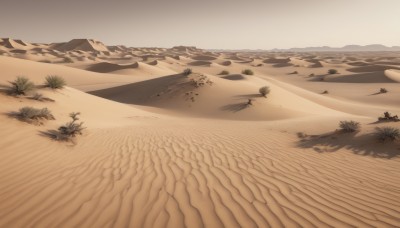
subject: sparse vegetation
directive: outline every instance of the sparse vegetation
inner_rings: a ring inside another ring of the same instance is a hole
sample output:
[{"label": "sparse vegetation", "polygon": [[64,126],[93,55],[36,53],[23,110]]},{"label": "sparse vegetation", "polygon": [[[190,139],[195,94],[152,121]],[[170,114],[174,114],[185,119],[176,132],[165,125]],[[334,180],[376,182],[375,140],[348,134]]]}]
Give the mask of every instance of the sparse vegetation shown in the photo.
[{"label": "sparse vegetation", "polygon": [[72,58],[68,57],[65,57],[64,60],[65,63],[73,63],[73,62]]},{"label": "sparse vegetation", "polygon": [[187,76],[191,74],[192,74],[192,69],[190,68],[186,68],[183,72],[183,74]]},{"label": "sparse vegetation", "polygon": [[14,81],[10,82],[11,86],[10,88],[10,92],[11,94],[20,95],[25,95],[29,92],[33,90],[35,87],[34,83],[29,80],[28,78],[22,76],[18,76]]},{"label": "sparse vegetation", "polygon": [[265,97],[270,93],[270,88],[268,86],[264,86],[260,88],[259,91],[260,94]]},{"label": "sparse vegetation", "polygon": [[378,120],[379,121],[391,121],[395,122],[400,121],[399,117],[396,115],[392,116],[389,112],[384,112],[384,116],[383,117],[379,117]]},{"label": "sparse vegetation", "polygon": [[43,94],[39,93],[35,93],[32,97],[32,99],[40,101],[42,101],[44,97]]},{"label": "sparse vegetation", "polygon": [[344,132],[354,132],[359,131],[360,127],[360,123],[359,122],[351,121],[340,121],[339,125],[340,129]]},{"label": "sparse vegetation", "polygon": [[45,80],[45,86],[49,87],[53,89],[61,89],[66,85],[66,81],[61,77],[56,75],[49,75],[51,76],[47,76]]},{"label": "sparse vegetation", "polygon": [[79,134],[80,135],[81,135],[84,128],[83,126],[83,122],[78,123],[79,117],[77,117],[81,114],[78,112],[74,112],[69,114],[72,119],[72,121],[67,123],[64,125],[59,127],[58,129],[59,133],[56,137],[56,139],[61,140],[65,140],[67,141]]},{"label": "sparse vegetation", "polygon": [[330,74],[336,74],[339,72],[335,69],[329,69],[328,72]]},{"label": "sparse vegetation", "polygon": [[219,75],[229,75],[230,74],[229,71],[225,70],[224,70],[222,71],[221,71]]},{"label": "sparse vegetation", "polygon": [[294,72],[290,73],[291,74],[298,74],[298,71],[292,71]]},{"label": "sparse vegetation", "polygon": [[380,93],[387,93],[389,91],[385,88],[380,88]]},{"label": "sparse vegetation", "polygon": [[31,97],[30,97],[31,99],[39,101],[49,101],[54,102],[54,100],[44,96],[44,95],[40,93],[36,93]]},{"label": "sparse vegetation", "polygon": [[326,94],[330,93],[326,90],[322,92],[322,94]]},{"label": "sparse vegetation", "polygon": [[51,112],[51,111],[46,108],[39,109],[31,107],[22,107],[17,114],[17,116],[20,120],[25,121],[31,123],[40,123],[40,120],[46,119],[47,120],[53,120],[55,119]]},{"label": "sparse vegetation", "polygon": [[248,75],[252,75],[255,73],[250,69],[246,69],[242,71],[242,74]]},{"label": "sparse vegetation", "polygon": [[314,77],[315,75],[316,74],[312,73],[308,76],[310,77]]},{"label": "sparse vegetation", "polygon": [[390,141],[394,141],[400,139],[400,130],[396,128],[390,127],[383,127],[381,128],[376,128],[376,133],[375,133],[378,139],[379,140],[383,142]]},{"label": "sparse vegetation", "polygon": [[253,104],[252,102],[253,100],[252,99],[248,99],[247,106],[249,106]]}]

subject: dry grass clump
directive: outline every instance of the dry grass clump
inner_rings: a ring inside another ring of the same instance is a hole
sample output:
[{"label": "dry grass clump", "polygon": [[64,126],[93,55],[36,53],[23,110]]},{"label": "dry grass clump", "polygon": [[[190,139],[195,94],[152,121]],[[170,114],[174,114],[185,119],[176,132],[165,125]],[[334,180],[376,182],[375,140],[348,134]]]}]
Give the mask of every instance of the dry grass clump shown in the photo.
[{"label": "dry grass clump", "polygon": [[11,85],[9,89],[10,94],[17,95],[25,95],[29,92],[35,89],[35,86],[33,82],[32,82],[27,78],[22,76],[18,76],[14,81],[10,82]]},{"label": "dry grass clump", "polygon": [[383,127],[381,128],[376,128],[376,132],[375,133],[378,139],[379,140],[383,142],[390,141],[394,141],[400,139],[400,130],[396,128],[390,127]]},{"label": "dry grass clump", "polygon": [[17,114],[17,116],[20,120],[31,123],[40,123],[41,120],[53,120],[55,119],[51,112],[51,111],[46,108],[39,109],[31,107],[22,107]]},{"label": "dry grass clump", "polygon": [[54,102],[55,100],[52,99],[44,96],[44,95],[40,93],[36,93],[31,97],[29,98],[31,99],[43,102],[46,101]]},{"label": "dry grass clump", "polygon": [[340,121],[339,125],[340,129],[344,132],[355,132],[360,130],[360,124],[359,122],[351,121]]},{"label": "dry grass clump", "polygon": [[389,91],[385,88],[380,88],[380,93],[387,93]]},{"label": "dry grass clump", "polygon": [[66,82],[62,77],[54,75],[49,75],[51,76],[47,76],[45,80],[45,86],[54,89],[62,89],[66,84]]}]

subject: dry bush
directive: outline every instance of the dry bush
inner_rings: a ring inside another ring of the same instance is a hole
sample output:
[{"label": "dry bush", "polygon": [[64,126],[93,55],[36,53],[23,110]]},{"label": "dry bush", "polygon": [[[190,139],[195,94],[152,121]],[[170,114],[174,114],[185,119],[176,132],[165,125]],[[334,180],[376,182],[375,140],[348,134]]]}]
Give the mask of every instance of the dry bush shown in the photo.
[{"label": "dry bush", "polygon": [[51,76],[47,76],[45,80],[45,86],[46,86],[53,89],[62,89],[66,84],[66,82],[62,77],[54,75],[49,75]]},{"label": "dry bush", "polygon": [[218,74],[221,75],[229,75],[230,74],[229,71],[225,70],[222,71]]},{"label": "dry bush", "polygon": [[9,91],[11,94],[18,95],[25,95],[29,92],[35,89],[35,86],[33,82],[32,82],[27,78],[22,76],[18,76],[14,81],[10,82],[11,86],[10,85]]},{"label": "dry bush", "polygon": [[330,74],[336,74],[339,72],[335,69],[329,69],[328,72]]},{"label": "dry bush", "polygon": [[39,109],[31,107],[22,107],[17,114],[17,116],[20,120],[31,123],[40,123],[41,120],[53,120],[55,119],[51,112],[51,111],[46,108]]},{"label": "dry bush", "polygon": [[56,137],[56,139],[61,140],[65,140],[67,141],[79,134],[80,136],[82,133],[83,129],[85,129],[83,126],[83,122],[78,123],[79,117],[77,117],[81,114],[78,112],[74,112],[70,114],[70,116],[72,119],[73,120],[69,122],[64,125],[59,127],[58,129],[58,133],[59,133]]},{"label": "dry bush", "polygon": [[270,93],[270,88],[268,86],[264,86],[260,88],[259,91],[260,94],[265,97]]},{"label": "dry bush", "polygon": [[347,132],[354,132],[359,131],[360,127],[360,123],[359,122],[351,121],[340,121],[339,126],[342,131]]},{"label": "dry bush", "polygon": [[254,75],[254,72],[250,69],[246,69],[242,71],[242,74],[249,75]]},{"label": "dry bush", "polygon": [[390,127],[383,127],[381,128],[376,128],[376,133],[375,133],[378,139],[379,140],[383,142],[388,141],[394,141],[400,139],[400,130],[396,128]]},{"label": "dry bush", "polygon": [[187,68],[183,71],[183,75],[189,76],[188,75],[192,74],[192,69],[191,68]]}]

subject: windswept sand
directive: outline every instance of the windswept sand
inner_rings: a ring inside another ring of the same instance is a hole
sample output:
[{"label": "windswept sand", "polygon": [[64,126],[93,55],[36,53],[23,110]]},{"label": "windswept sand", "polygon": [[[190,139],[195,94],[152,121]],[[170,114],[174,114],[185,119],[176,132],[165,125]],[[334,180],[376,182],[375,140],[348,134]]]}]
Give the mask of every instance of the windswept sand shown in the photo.
[{"label": "windswept sand", "polygon": [[[266,53],[210,53],[191,47],[178,47],[171,49],[129,49],[123,46],[105,47],[111,53],[104,73],[83,70],[90,65],[96,66],[100,62],[46,63],[17,59],[8,47],[6,52],[15,58],[0,56],[0,84],[5,85],[19,75],[24,75],[39,85],[47,75],[60,75],[66,79],[69,86],[61,90],[39,89],[42,94],[56,102],[40,102],[24,97],[13,97],[0,92],[0,120],[2,124],[0,135],[0,227],[301,227],[400,227],[400,142],[382,144],[375,141],[373,133],[375,127],[390,126],[400,128],[400,123],[376,123],[377,118],[385,111],[400,115],[400,85],[390,76],[391,80],[375,82],[352,80],[351,75],[358,74],[348,70],[354,68],[337,56],[291,56]],[[73,144],[53,141],[47,134],[68,120],[69,112],[79,111],[87,129]],[[56,117],[39,126],[26,123],[9,116],[23,106],[48,107]],[[342,134],[335,130],[340,120],[355,120],[361,122],[363,130],[354,134]],[[123,64],[114,59],[123,56],[128,52],[141,59],[137,68],[113,69]],[[210,66],[191,66],[195,73],[188,76],[179,74],[194,61],[210,61]],[[79,55],[93,57],[94,53],[80,48],[78,44],[61,44],[71,50],[82,50]],[[204,76],[213,83],[195,87],[191,81]],[[258,95],[258,88],[269,85],[272,92],[265,98]],[[103,49],[102,43],[88,40],[90,48]],[[256,72],[253,76],[239,74],[246,67]],[[354,55],[352,61],[365,61],[372,57]],[[326,75],[329,68],[339,69],[340,75]],[[374,72],[378,78],[397,71]],[[348,76],[350,81],[338,82],[333,79]],[[389,93],[371,95],[383,88],[387,88]],[[249,98],[254,100],[252,106],[242,106]],[[321,61],[323,66],[316,68],[311,65],[316,61]],[[223,70],[229,70],[230,76],[217,75]],[[148,58],[150,54],[164,57]],[[329,90],[329,94],[320,94],[324,90]],[[325,80],[313,80],[322,76]]]}]

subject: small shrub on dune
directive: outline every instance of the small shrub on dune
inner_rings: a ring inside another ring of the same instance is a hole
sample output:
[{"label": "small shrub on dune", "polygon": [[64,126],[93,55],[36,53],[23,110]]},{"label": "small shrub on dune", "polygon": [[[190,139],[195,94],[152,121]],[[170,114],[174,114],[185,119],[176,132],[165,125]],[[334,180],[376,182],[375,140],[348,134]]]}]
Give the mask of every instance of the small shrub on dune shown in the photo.
[{"label": "small shrub on dune", "polygon": [[35,87],[34,83],[29,80],[29,79],[25,77],[19,76],[13,81],[9,83],[11,84],[10,91],[8,91],[12,94],[19,95],[25,95],[29,92],[35,89]]},{"label": "small shrub on dune", "polygon": [[77,123],[78,122],[80,113],[79,112],[75,113],[74,112],[70,114],[70,116],[72,119],[72,121],[67,123],[64,125],[58,128],[59,133],[58,138],[59,139],[64,140],[68,140],[77,135],[81,135],[84,128],[83,126],[83,122]]},{"label": "small shrub on dune", "polygon": [[400,130],[396,128],[390,127],[383,127],[381,128],[376,128],[376,133],[375,133],[379,141],[380,140],[382,142],[390,141],[394,141],[400,139]]},{"label": "small shrub on dune", "polygon": [[360,124],[359,122],[351,121],[340,121],[339,125],[340,129],[344,132],[356,132],[360,130]]},{"label": "small shrub on dune", "polygon": [[21,108],[17,114],[17,115],[21,120],[32,123],[33,122],[38,122],[43,119],[49,120],[53,120],[55,119],[51,112],[51,111],[46,108],[41,109],[37,109],[32,107],[25,107]]},{"label": "small shrub on dune", "polygon": [[62,77],[54,75],[49,75],[51,76],[47,76],[45,80],[45,86],[46,86],[53,89],[62,89],[66,84],[66,82]]},{"label": "small shrub on dune", "polygon": [[65,57],[64,60],[65,63],[73,63],[73,62],[72,58],[68,57]]},{"label": "small shrub on dune", "polygon": [[380,93],[387,93],[389,91],[385,88],[381,88],[380,91]]},{"label": "small shrub on dune", "polygon": [[32,97],[32,99],[40,101],[42,101],[44,97],[43,94],[39,93],[35,93]]},{"label": "small shrub on dune", "polygon": [[330,74],[336,74],[339,72],[335,69],[329,69],[328,72]]},{"label": "small shrub on dune", "polygon": [[183,72],[184,75],[187,76],[191,74],[192,74],[192,69],[190,68],[186,68]]},{"label": "small shrub on dune", "polygon": [[259,91],[260,94],[265,97],[270,93],[270,88],[268,86],[264,86],[260,88]]},{"label": "small shrub on dune", "polygon": [[221,71],[222,72],[218,75],[228,75],[229,73],[229,71],[225,70]]},{"label": "small shrub on dune", "polygon": [[242,74],[249,75],[254,75],[254,72],[250,69],[246,69],[242,71]]}]

